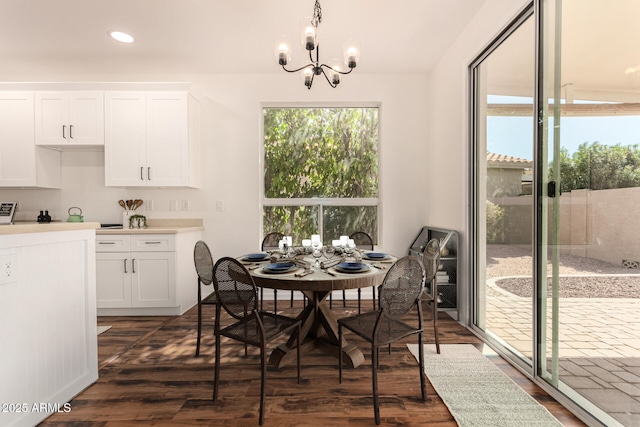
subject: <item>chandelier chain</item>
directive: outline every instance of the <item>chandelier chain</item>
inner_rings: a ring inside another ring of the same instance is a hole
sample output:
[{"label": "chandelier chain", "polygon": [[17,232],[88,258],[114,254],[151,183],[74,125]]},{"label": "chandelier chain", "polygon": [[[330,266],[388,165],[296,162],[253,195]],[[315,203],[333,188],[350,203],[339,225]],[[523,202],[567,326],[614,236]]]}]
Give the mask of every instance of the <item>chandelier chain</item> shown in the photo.
[{"label": "chandelier chain", "polygon": [[314,9],[312,21],[311,22],[316,29],[321,22],[322,20],[322,14],[321,7],[319,1],[320,0],[316,0],[314,5]]}]

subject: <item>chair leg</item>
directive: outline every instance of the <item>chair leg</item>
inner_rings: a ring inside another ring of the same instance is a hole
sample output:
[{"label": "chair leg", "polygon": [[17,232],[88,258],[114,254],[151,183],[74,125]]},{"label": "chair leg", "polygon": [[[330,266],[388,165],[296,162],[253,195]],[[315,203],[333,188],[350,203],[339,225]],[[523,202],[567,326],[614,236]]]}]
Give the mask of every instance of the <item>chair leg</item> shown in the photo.
[{"label": "chair leg", "polygon": [[197,335],[197,339],[195,356],[197,357],[199,356],[200,346],[201,337],[202,319],[202,305],[200,301],[198,303],[198,314]]},{"label": "chair leg", "polygon": [[300,353],[301,347],[300,339],[301,337],[301,325],[298,325],[297,330],[297,340],[296,338],[297,344],[297,381],[299,385],[301,381],[301,351]]},{"label": "chair leg", "polygon": [[373,397],[374,411],[375,423],[380,426],[379,400],[378,395],[377,367],[378,361],[378,348],[372,344],[372,383]]},{"label": "chair leg", "polygon": [[260,398],[259,421],[259,425],[263,425],[264,419],[264,413],[265,391],[265,383],[267,370],[266,367],[266,349],[264,343],[261,347],[261,394]]},{"label": "chair leg", "polygon": [[338,330],[339,328],[339,383],[342,383],[342,374],[343,354],[343,350],[342,346],[343,340],[343,329],[341,324],[339,322]]},{"label": "chair leg", "polygon": [[216,402],[218,395],[219,382],[220,368],[220,336],[215,336],[215,357],[214,378],[213,401]]},{"label": "chair leg", "polygon": [[361,288],[359,288],[357,289],[358,297],[357,295],[358,301],[357,300],[358,307],[358,314],[361,314]]},{"label": "chair leg", "polygon": [[263,310],[264,292],[264,288],[261,287],[260,290],[260,308],[261,312]]},{"label": "chair leg", "polygon": [[274,313],[277,313],[277,289],[273,289],[274,301]]},{"label": "chair leg", "polygon": [[292,289],[290,297],[290,308],[293,308],[294,302],[294,292]]},{"label": "chair leg", "polygon": [[329,304],[331,310],[332,307],[332,294],[330,291],[329,296]]},{"label": "chair leg", "polygon": [[376,310],[376,288],[374,285],[372,288],[372,295],[373,299],[372,300],[373,306],[373,310]]},{"label": "chair leg", "polygon": [[437,315],[438,311],[437,304],[437,295],[432,306],[433,308],[432,315],[432,319],[434,327],[434,334],[437,353],[438,354],[440,354],[440,350],[438,334],[437,323]]},{"label": "chair leg", "polygon": [[419,362],[420,376],[421,392],[423,401],[426,401],[427,397],[426,390],[426,384],[424,368],[424,357],[423,334],[421,331],[418,335]]},{"label": "chair leg", "polygon": [[[342,290],[342,296],[343,304],[343,308],[347,307],[346,306],[346,291],[344,290]],[[358,292],[360,292],[360,290],[358,287]]]}]

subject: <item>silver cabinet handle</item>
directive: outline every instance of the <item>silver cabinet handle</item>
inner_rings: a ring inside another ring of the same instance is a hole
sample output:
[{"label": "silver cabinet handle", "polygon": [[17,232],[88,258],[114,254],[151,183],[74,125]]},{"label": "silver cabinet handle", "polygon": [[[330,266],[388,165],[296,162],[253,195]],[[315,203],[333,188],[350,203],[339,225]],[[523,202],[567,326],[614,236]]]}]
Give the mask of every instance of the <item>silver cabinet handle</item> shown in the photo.
[{"label": "silver cabinet handle", "polygon": [[69,125],[69,136],[72,140],[73,138],[72,132],[73,130],[73,125]]},{"label": "silver cabinet handle", "polygon": [[150,180],[151,180],[151,175],[150,171],[151,169],[152,168],[148,167],[147,174],[147,179]]},{"label": "silver cabinet handle", "polygon": [[144,244],[147,245],[157,245],[163,243],[160,241],[145,241]]},{"label": "silver cabinet handle", "polygon": [[102,242],[98,242],[99,245],[115,245],[115,242],[104,242],[100,241]]},{"label": "silver cabinet handle", "polygon": [[143,173],[143,167],[140,167],[140,179],[143,180],[144,180]]},{"label": "silver cabinet handle", "polygon": [[132,259],[132,273],[136,273],[135,268],[135,259]]},{"label": "silver cabinet handle", "polygon": [[124,261],[124,272],[125,274],[128,273],[127,268],[127,259],[122,260]]},{"label": "silver cabinet handle", "polygon": [[66,125],[63,125],[63,129],[62,136],[65,140],[66,138]]}]

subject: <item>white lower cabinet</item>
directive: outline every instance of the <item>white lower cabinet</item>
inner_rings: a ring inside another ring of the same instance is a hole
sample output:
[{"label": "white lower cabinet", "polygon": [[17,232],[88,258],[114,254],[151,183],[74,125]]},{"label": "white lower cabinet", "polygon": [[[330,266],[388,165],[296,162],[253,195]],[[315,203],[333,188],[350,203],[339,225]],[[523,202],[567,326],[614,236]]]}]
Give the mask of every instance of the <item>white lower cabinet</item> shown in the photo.
[{"label": "white lower cabinet", "polygon": [[[194,236],[186,245],[187,249],[191,245],[191,252],[177,250],[176,234],[161,234],[155,235],[97,235],[96,240],[96,271],[97,301],[98,315],[164,315],[181,314],[195,303],[196,279],[190,270],[195,270],[191,263],[191,269],[188,268],[193,246],[189,243],[198,236]],[[192,289],[190,293],[189,284]]]}]

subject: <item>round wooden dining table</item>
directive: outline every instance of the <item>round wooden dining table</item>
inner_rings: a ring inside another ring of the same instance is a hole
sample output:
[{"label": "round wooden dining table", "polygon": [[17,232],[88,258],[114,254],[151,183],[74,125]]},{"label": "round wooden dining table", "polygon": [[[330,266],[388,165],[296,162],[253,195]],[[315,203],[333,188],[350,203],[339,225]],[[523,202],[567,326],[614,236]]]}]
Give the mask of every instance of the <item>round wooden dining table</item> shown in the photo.
[{"label": "round wooden dining table", "polygon": [[[315,349],[319,349],[339,358],[338,325],[337,318],[330,308],[327,299],[332,291],[362,288],[381,285],[386,273],[397,259],[389,255],[385,260],[361,260],[370,267],[365,271],[349,273],[338,271],[335,266],[324,269],[317,267],[311,267],[312,273],[301,276],[306,270],[301,267],[296,270],[277,274],[264,270],[261,266],[252,265],[248,268],[256,285],[261,287],[282,290],[296,290],[301,292],[308,298],[308,303],[297,317],[302,322],[301,335],[301,350],[306,352]],[[269,365],[278,368],[295,361],[296,355],[295,337],[291,336],[287,342],[274,349],[269,360]],[[345,361],[353,367],[359,366],[364,360],[364,355],[358,347],[346,341],[343,336],[343,356]],[[313,265],[314,258],[304,259]]]}]

